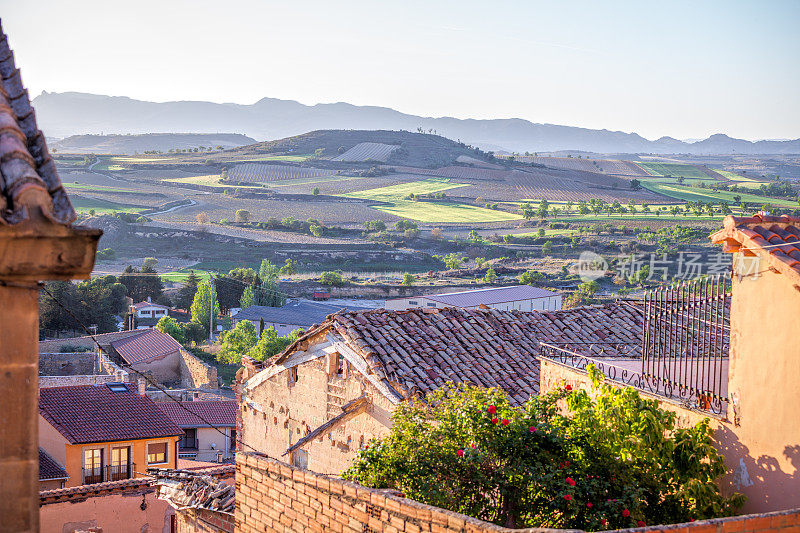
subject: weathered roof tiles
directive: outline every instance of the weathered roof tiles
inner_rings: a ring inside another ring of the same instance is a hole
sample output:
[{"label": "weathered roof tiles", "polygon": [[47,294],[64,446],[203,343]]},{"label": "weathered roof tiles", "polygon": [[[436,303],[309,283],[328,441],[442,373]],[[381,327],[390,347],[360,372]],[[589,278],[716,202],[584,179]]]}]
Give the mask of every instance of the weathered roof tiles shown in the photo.
[{"label": "weathered roof tiles", "polygon": [[76,214],[58,176],[55,165],[48,150],[43,133],[38,128],[34,111],[31,105],[27,91],[24,87],[6,36],[0,27],[0,225],[15,224],[29,218],[31,207],[38,206],[45,217],[58,224],[69,224],[75,220]]}]

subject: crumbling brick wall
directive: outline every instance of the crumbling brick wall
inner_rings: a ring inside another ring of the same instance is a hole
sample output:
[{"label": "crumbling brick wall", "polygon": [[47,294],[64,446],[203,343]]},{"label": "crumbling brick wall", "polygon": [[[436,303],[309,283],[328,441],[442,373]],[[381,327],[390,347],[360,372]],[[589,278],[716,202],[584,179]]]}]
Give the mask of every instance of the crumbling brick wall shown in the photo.
[{"label": "crumbling brick wall", "polygon": [[234,530],[234,518],[230,515],[205,509],[194,509],[190,508],[181,510],[175,511],[175,533],[232,533]]},{"label": "crumbling brick wall", "polygon": [[[361,533],[430,532],[450,533],[505,532],[531,533],[554,532],[560,530],[528,529],[509,529],[394,495],[389,491],[366,488],[340,479],[328,477],[297,468],[259,454],[248,452],[239,452],[236,457],[236,496],[235,529],[236,533],[300,531],[327,531]],[[622,531],[680,533],[709,533],[742,531],[794,533],[800,530],[800,508],[772,513],[699,521],[686,524],[648,527]],[[568,530],[572,533],[584,533],[579,530]]]}]

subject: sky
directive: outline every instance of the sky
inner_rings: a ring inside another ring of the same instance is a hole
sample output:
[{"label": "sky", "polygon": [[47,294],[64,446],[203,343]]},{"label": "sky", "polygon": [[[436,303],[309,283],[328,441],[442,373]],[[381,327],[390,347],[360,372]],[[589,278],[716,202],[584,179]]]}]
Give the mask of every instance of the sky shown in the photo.
[{"label": "sky", "polygon": [[653,1],[417,0],[390,1],[140,0],[133,2],[110,0],[0,0],[2,23],[30,93],[75,91],[130,97],[149,101],[196,100],[250,104],[265,96],[293,100],[308,104],[338,102],[389,107],[415,115],[466,118],[522,118],[535,122],[634,132],[653,139],[666,135],[682,139],[696,139],[720,132],[746,140],[800,138],[800,0]]}]

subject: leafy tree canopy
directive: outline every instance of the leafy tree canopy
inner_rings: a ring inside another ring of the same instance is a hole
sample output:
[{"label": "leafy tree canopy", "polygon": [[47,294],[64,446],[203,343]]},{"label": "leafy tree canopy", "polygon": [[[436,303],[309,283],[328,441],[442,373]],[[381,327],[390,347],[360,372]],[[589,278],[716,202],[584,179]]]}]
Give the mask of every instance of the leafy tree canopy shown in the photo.
[{"label": "leafy tree canopy", "polygon": [[258,361],[262,361],[266,360],[282,351],[297,339],[302,332],[300,329],[292,331],[287,336],[279,336],[273,327],[264,330],[257,342],[250,352],[250,357]]}]

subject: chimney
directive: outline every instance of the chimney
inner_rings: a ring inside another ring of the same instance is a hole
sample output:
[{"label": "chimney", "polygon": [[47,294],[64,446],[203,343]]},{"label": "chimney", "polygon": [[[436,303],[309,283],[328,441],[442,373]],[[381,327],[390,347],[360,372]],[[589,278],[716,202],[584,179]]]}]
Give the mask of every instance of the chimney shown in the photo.
[{"label": "chimney", "polygon": [[138,392],[141,396],[145,396],[146,394],[146,381],[143,377],[139,377],[137,381],[138,383]]},{"label": "chimney", "polygon": [[147,302],[150,303],[151,303],[151,298],[149,295],[147,298]]}]

